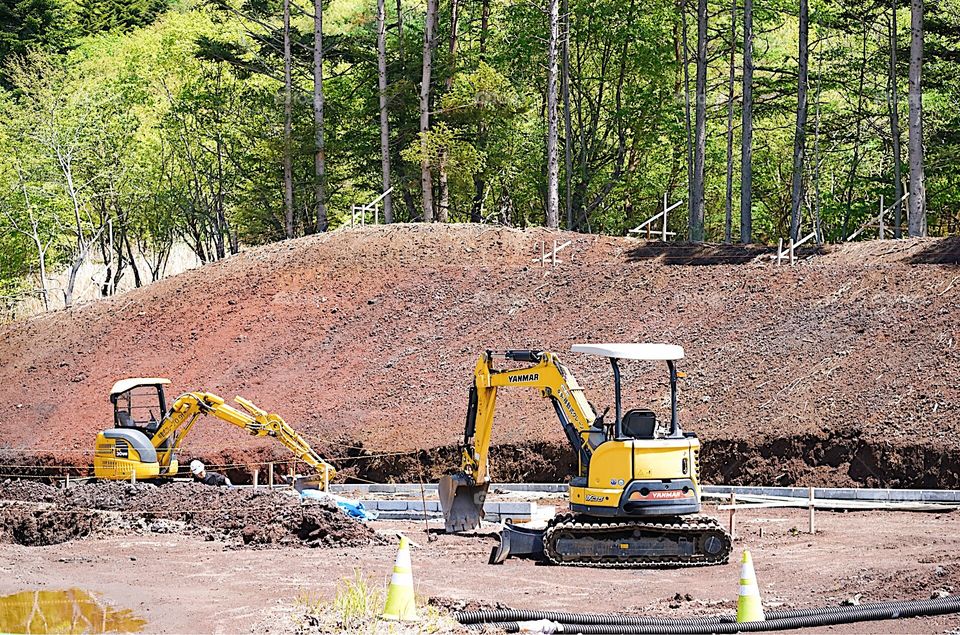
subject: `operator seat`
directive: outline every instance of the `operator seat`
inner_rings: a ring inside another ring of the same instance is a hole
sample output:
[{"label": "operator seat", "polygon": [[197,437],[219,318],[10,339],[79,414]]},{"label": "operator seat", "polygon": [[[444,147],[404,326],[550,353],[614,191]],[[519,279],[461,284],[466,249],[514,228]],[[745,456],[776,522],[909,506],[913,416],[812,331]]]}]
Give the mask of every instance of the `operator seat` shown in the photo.
[{"label": "operator seat", "polygon": [[655,438],[656,424],[656,416],[653,411],[642,409],[631,409],[624,414],[622,420],[622,428],[623,434],[627,437],[637,439],[651,439]]},{"label": "operator seat", "polygon": [[137,427],[130,414],[124,411],[118,411],[117,414],[118,423],[118,427],[127,428],[133,428]]}]

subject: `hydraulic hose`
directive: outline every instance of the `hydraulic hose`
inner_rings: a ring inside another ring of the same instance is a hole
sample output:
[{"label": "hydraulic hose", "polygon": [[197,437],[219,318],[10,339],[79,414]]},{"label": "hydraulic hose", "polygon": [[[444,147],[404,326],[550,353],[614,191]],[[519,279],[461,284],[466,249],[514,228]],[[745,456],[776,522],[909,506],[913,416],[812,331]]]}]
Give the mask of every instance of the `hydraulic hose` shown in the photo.
[{"label": "hydraulic hose", "polygon": [[768,612],[764,621],[737,623],[732,616],[715,616],[691,618],[666,618],[531,611],[512,611],[506,610],[459,612],[453,616],[463,624],[488,624],[502,629],[509,633],[518,632],[522,621],[549,620],[558,628],[555,632],[591,635],[639,635],[669,633],[692,635],[714,633],[760,632],[835,625],[849,623],[945,614],[960,612],[960,595],[937,599],[887,602],[854,606],[827,607],[801,610]]},{"label": "hydraulic hose", "polygon": [[454,619],[465,625],[495,622],[513,622],[545,620],[567,624],[596,625],[666,625],[679,623],[704,624],[718,623],[722,620],[722,616],[711,616],[688,618],[648,617],[613,614],[582,614],[561,612],[526,610],[486,610],[454,612]]}]

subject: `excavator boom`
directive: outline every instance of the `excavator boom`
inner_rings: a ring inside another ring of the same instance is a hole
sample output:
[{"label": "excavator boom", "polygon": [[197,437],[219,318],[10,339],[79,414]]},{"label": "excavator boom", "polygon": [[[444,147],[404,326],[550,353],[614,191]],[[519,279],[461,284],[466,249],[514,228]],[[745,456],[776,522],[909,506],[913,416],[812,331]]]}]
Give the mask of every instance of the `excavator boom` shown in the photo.
[{"label": "excavator boom", "polygon": [[[551,399],[567,438],[576,451],[582,464],[588,461],[592,450],[588,436],[596,417],[580,386],[572,375],[553,353],[525,350],[509,350],[502,353],[488,351],[481,355],[475,366],[474,383],[470,388],[460,472],[440,478],[438,489],[445,520],[445,528],[448,533],[471,530],[479,526],[484,515],[483,508],[490,482],[488,456],[497,391],[500,387],[509,386],[532,387],[540,390],[542,396]],[[506,360],[527,364],[521,368],[506,370],[495,370],[492,366],[494,356],[501,356]]]}]

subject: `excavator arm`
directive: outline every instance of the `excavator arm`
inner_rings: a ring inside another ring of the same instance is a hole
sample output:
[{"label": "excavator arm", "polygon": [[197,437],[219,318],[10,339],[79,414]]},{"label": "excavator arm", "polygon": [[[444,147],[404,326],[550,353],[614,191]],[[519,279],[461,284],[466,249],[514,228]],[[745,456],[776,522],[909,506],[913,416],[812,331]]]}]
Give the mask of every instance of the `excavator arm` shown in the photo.
[{"label": "excavator arm", "polygon": [[234,398],[242,410],[225,403],[223,399],[215,394],[202,392],[188,392],[177,398],[161,425],[150,441],[157,450],[161,464],[168,464],[169,459],[174,456],[195,423],[202,415],[211,416],[246,430],[253,436],[275,438],[286,447],[298,458],[316,470],[318,485],[324,488],[336,473],[335,469],[318,455],[303,438],[278,415],[264,411],[246,399],[239,397]]},{"label": "excavator arm", "polygon": [[[488,459],[498,388],[506,386],[536,388],[543,397],[550,400],[568,440],[578,457],[580,475],[584,474],[594,448],[609,434],[609,426],[604,426],[602,417],[597,417],[575,378],[553,352],[522,350],[509,350],[503,353],[486,352],[479,357],[474,370],[474,382],[470,390],[461,459],[460,471],[452,475],[443,477],[439,484],[439,494],[445,514],[447,531],[463,531],[477,527],[483,516],[483,505],[490,481]],[[493,369],[493,357],[499,355],[510,361],[529,364],[523,367],[506,370]]]}]

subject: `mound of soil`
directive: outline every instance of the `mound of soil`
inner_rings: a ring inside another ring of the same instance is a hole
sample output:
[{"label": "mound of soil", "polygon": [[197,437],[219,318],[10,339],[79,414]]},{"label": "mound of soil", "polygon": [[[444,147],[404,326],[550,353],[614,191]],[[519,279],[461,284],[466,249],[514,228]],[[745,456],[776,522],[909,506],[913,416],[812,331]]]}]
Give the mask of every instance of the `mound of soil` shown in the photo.
[{"label": "mound of soil", "polygon": [[376,537],[369,527],[349,517],[333,504],[315,500],[301,501],[299,497],[277,490],[220,488],[188,483],[178,483],[161,485],[97,482],[78,485],[66,490],[59,490],[48,485],[7,480],[0,485],[0,541],[29,545],[55,544],[107,529],[191,533],[207,538],[252,545],[305,545],[315,547],[344,547],[370,544]]},{"label": "mound of soil", "polygon": [[[476,356],[486,349],[542,348],[565,353],[574,342],[659,341],[684,345],[681,421],[704,440],[704,472],[733,481],[773,484],[819,477],[825,465],[838,483],[919,484],[929,461],[944,486],[960,471],[960,350],[956,344],[960,289],[956,240],[879,241],[833,248],[802,260],[797,267],[776,267],[763,249],[668,244],[602,236],[470,226],[400,225],[348,230],[265,246],[117,297],[0,327],[0,386],[0,426],[2,474],[58,471],[65,463],[86,470],[97,430],[111,425],[110,386],[121,377],[168,376],[174,381],[168,393],[198,389],[245,397],[282,416],[344,473],[372,480],[415,480],[426,471],[420,452],[453,447],[462,435],[466,393]],[[550,406],[532,392],[503,390],[492,442],[518,461],[501,465],[505,475],[531,476],[556,470],[552,457],[566,442]],[[283,448],[214,420],[203,420],[185,443],[180,459],[231,465],[231,477],[247,476],[254,463],[290,457]],[[664,369],[647,363],[623,364],[625,404],[666,415],[669,401]],[[567,352],[563,358],[600,409],[613,402],[609,364]],[[552,241],[569,242],[555,268],[533,262]],[[529,462],[544,447],[551,456]]]},{"label": "mound of soil", "polygon": [[56,508],[48,509],[34,509],[17,506],[2,506],[0,510],[0,543],[10,543],[31,546],[45,546],[85,537],[103,528],[106,523],[98,513],[87,510],[68,511]]}]

